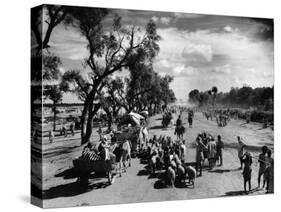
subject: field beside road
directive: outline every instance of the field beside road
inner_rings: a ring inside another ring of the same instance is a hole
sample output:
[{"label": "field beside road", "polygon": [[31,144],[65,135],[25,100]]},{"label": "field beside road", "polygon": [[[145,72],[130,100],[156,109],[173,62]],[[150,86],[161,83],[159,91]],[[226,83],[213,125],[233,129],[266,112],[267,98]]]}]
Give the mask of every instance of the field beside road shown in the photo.
[{"label": "field beside road", "polygon": [[[267,145],[273,149],[274,132],[271,128],[263,129],[261,124],[255,123],[246,124],[241,120],[231,120],[229,124],[225,127],[218,127],[215,121],[206,120],[201,113],[195,113],[193,127],[189,128],[185,123],[186,131],[183,138],[186,140],[187,152],[186,162],[194,162],[195,156],[194,142],[197,134],[206,131],[210,133],[214,136],[221,135],[225,145],[223,152],[224,164],[216,167],[210,171],[207,168],[207,161],[201,177],[195,179],[195,188],[187,186],[178,186],[171,188],[163,183],[161,179],[161,172],[151,177],[145,168],[146,165],[140,163],[139,159],[133,159],[132,165],[122,177],[116,176],[113,185],[108,185],[106,178],[96,178],[91,180],[91,186],[87,190],[80,188],[76,182],[77,178],[73,175],[72,164],[72,160],[81,154],[82,148],[80,145],[80,134],[66,138],[60,137],[55,139],[54,143],[50,144],[44,141],[43,150],[43,173],[44,207],[61,207],[87,205],[114,204],[157,201],[180,200],[184,199],[205,198],[243,195],[243,183],[242,172],[239,168],[240,164],[237,157],[237,153],[236,144],[238,135],[243,138],[245,142],[248,146],[247,151],[251,151],[254,157],[253,163],[252,184],[253,191],[250,195],[260,194],[264,194],[265,190],[256,189],[258,165],[256,158],[262,145]],[[149,132],[150,136],[157,135],[157,136],[164,135],[170,136],[175,140],[174,128],[163,129],[161,126],[161,115],[157,115],[149,119],[150,127]],[[99,137],[95,129],[92,139],[96,140]],[[183,113],[183,122],[187,123],[187,114]]]}]

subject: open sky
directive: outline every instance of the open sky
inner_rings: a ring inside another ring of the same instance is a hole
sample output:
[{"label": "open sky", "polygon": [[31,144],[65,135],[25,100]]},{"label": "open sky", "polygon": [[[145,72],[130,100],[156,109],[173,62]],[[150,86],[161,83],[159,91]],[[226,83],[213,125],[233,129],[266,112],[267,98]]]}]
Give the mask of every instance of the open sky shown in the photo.
[{"label": "open sky", "polygon": [[[171,86],[175,93],[178,99],[187,99],[189,91],[196,88],[200,90],[205,90],[209,89],[213,86],[217,86],[219,91],[227,91],[232,87],[240,87],[246,84],[253,87],[268,86],[273,86],[274,76],[273,19],[267,19],[211,15],[165,12],[145,11],[127,10],[113,10],[113,12],[119,14],[122,18],[122,24],[127,25],[134,24],[143,28],[150,19],[154,20],[158,27],[157,32],[163,38],[159,43],[160,51],[154,63],[154,69],[160,74],[168,74],[174,76],[174,80]],[[62,58],[63,65],[60,70],[64,71],[73,68],[81,68],[81,61],[87,56],[86,41],[77,30],[60,25],[54,31],[51,37],[51,50]],[[70,95],[64,99],[69,102]],[[105,23],[113,17],[109,16]]]}]

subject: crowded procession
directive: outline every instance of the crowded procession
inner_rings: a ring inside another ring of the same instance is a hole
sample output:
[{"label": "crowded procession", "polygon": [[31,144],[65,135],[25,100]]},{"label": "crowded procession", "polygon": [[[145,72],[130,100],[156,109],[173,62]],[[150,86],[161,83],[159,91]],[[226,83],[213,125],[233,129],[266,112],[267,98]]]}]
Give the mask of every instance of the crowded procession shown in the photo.
[{"label": "crowded procession", "polygon": [[[273,58],[273,23],[271,19],[208,15],[195,15],[181,13],[51,5],[32,7],[31,88],[31,202],[45,208],[109,204],[116,204],[238,196],[242,197],[274,193],[274,107]],[[45,32],[39,37],[42,28]]]}]

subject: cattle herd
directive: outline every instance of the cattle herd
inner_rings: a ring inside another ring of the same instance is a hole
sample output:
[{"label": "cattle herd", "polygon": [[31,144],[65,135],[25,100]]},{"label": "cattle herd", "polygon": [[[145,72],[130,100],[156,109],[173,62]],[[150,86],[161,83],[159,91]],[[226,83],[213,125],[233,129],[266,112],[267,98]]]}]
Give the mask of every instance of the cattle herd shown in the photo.
[{"label": "cattle herd", "polygon": [[[174,188],[175,182],[180,183],[186,184],[186,180],[188,180],[188,185],[194,186],[194,181],[197,176],[197,172],[202,173],[202,163],[204,163],[204,159],[209,159],[209,163],[212,164],[213,160],[217,158],[216,151],[217,153],[216,147],[220,145],[212,146],[214,140],[212,136],[205,133],[203,133],[197,136],[202,139],[204,148],[199,149],[199,148],[196,149],[196,163],[186,163],[186,149],[185,140],[174,140],[168,136],[154,136],[145,143],[141,145],[139,156],[142,163],[146,163],[150,174],[160,173],[164,173],[163,180]],[[202,150],[202,156],[200,160],[197,154],[201,153]]]}]

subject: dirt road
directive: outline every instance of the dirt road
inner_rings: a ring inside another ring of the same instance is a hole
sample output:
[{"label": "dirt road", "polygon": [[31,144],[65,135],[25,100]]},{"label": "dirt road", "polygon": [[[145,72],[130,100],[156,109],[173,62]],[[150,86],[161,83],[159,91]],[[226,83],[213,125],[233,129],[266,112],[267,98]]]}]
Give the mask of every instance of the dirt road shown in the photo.
[{"label": "dirt road", "polygon": [[[225,127],[218,127],[215,122],[206,120],[201,113],[195,113],[193,128],[188,128],[184,136],[187,147],[187,157],[186,162],[193,162],[195,157],[195,153],[193,145],[196,135],[204,130],[215,136],[220,134],[225,144],[225,148],[223,152],[224,162],[223,166],[216,167],[211,171],[207,171],[207,163],[204,169],[202,177],[196,178],[195,183],[195,188],[188,186],[176,185],[175,189],[163,184],[160,178],[161,173],[151,177],[146,170],[144,164],[140,164],[139,159],[133,159],[132,165],[122,177],[116,176],[113,185],[108,185],[105,178],[96,178],[91,181],[91,187],[86,190],[79,187],[76,182],[76,178],[72,173],[72,159],[81,154],[82,147],[79,147],[79,135],[69,140],[60,138],[53,144],[48,144],[44,146],[44,150],[45,154],[43,162],[44,170],[44,206],[49,208],[56,207],[109,204],[175,200],[218,197],[239,195],[243,195],[243,184],[242,171],[238,169],[240,165],[237,157],[236,142],[237,135],[241,136],[249,146],[248,150],[256,157],[260,147],[265,144],[273,149],[273,136],[274,132],[270,129],[262,129],[261,125],[256,123],[245,124],[242,120],[231,120],[229,124]],[[150,118],[150,136],[157,135],[167,135],[175,137],[173,128],[161,129],[161,115]],[[265,191],[256,189],[257,181],[258,162],[254,158],[252,180],[252,195],[265,193]],[[187,123],[186,114],[183,114],[184,123]],[[93,138],[98,136],[94,133]]]}]

